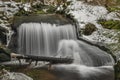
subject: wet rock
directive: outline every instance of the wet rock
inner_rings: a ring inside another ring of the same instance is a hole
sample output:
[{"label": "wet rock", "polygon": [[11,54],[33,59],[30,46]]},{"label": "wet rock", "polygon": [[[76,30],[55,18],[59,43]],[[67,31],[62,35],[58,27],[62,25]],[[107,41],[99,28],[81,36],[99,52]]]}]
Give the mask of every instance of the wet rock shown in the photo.
[{"label": "wet rock", "polygon": [[0,62],[10,61],[10,57],[9,52],[7,49],[3,48],[2,44],[1,46],[0,44]]},{"label": "wet rock", "polygon": [[83,32],[84,35],[91,35],[94,31],[98,30],[97,29],[94,24],[89,23],[87,24],[86,24],[84,29]]},{"label": "wet rock", "polygon": [[0,28],[0,41],[4,44],[6,44],[6,36],[7,30],[5,28],[1,27]]},{"label": "wet rock", "polygon": [[33,80],[33,79],[29,77],[22,73],[18,73],[10,72],[6,72],[6,74],[2,75],[2,79],[0,80]]},{"label": "wet rock", "polygon": [[10,57],[3,53],[0,53],[0,62],[10,61]]}]

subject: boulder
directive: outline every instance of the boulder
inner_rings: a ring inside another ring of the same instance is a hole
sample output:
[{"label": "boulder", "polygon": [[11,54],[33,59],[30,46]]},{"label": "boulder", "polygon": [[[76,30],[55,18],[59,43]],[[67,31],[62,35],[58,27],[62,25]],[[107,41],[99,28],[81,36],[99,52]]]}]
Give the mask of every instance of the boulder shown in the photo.
[{"label": "boulder", "polygon": [[9,72],[6,72],[6,74],[2,75],[2,79],[0,80],[33,80],[33,79],[26,75],[22,73]]}]

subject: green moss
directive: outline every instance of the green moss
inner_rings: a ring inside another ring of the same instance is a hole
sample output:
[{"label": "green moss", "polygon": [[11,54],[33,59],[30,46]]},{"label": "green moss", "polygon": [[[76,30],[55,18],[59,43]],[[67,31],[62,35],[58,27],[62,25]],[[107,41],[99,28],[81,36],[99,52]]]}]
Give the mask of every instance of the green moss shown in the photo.
[{"label": "green moss", "polygon": [[120,12],[120,5],[119,7],[120,3],[120,0],[107,0],[106,3],[106,8],[107,8],[109,12]]},{"label": "green moss", "polygon": [[84,28],[82,33],[85,35],[90,35],[95,31],[96,31],[97,28],[96,28],[94,24],[89,23],[85,25],[85,30]]},{"label": "green moss", "polygon": [[112,6],[114,7],[109,6],[107,9],[109,10],[107,11],[114,12],[120,12],[120,7]]},{"label": "green moss", "polygon": [[117,0],[116,2],[119,6],[120,4],[120,0]]},{"label": "green moss", "polygon": [[102,19],[97,22],[102,25],[104,28],[111,29],[115,29],[120,30],[120,21],[118,20],[104,20]]}]

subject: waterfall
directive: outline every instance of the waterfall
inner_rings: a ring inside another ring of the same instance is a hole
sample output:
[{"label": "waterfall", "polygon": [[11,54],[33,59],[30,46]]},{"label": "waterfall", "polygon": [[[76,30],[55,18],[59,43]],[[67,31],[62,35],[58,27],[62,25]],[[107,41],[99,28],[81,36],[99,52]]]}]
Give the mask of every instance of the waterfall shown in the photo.
[{"label": "waterfall", "polygon": [[75,41],[76,37],[76,34],[73,26],[68,24],[69,25],[61,25],[61,26],[53,24],[52,26],[52,24],[44,23],[23,23],[19,28],[19,38],[18,40],[19,48],[18,52],[21,54],[28,55],[45,56],[56,56],[57,54],[57,50],[59,41],[63,39],[74,39]]},{"label": "waterfall", "polygon": [[[43,56],[64,57],[70,57],[74,59],[74,60],[73,64],[68,64],[70,65],[65,64],[55,65],[53,66],[59,74],[61,79],[65,80],[69,79],[70,80],[114,80],[114,71],[112,66],[114,63],[114,61],[110,54],[107,53],[96,47],[79,40],[77,40],[76,35],[75,28],[71,25],[70,24],[66,25],[60,25],[44,23],[24,23],[22,24],[21,24],[18,30],[18,44],[19,46],[18,51],[20,54],[29,55]],[[70,76],[71,74],[74,75],[74,73],[77,74],[74,76]],[[79,78],[74,77],[76,76],[78,77]],[[78,76],[77,75],[80,75]]]},{"label": "waterfall", "polygon": [[90,45],[84,42],[80,41],[77,40],[76,35],[75,28],[71,25],[70,24],[66,25],[61,25],[52,24],[54,25],[47,23],[23,23],[19,28],[19,37],[18,41],[19,45],[19,53],[26,55],[44,56],[62,57],[70,57],[74,59],[74,64],[79,64],[89,66],[99,66],[108,65],[112,65],[114,62],[110,55],[96,47]]}]

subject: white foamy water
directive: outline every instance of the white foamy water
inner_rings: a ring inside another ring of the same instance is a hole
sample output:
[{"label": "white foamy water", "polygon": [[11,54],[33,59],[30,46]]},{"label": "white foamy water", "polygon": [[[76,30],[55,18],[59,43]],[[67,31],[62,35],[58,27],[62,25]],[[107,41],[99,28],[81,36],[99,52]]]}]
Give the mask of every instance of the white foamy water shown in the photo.
[{"label": "white foamy water", "polygon": [[30,55],[49,56],[56,56],[59,41],[63,39],[76,39],[76,35],[74,31],[75,31],[73,26],[71,25],[66,25],[60,26],[44,23],[26,23],[22,24],[19,28],[19,40],[18,38],[19,42],[18,40],[19,46],[19,53]]},{"label": "white foamy water", "polygon": [[[73,80],[114,80],[114,70],[112,66],[106,66],[94,67],[90,67],[82,65],[78,65],[74,64],[66,65],[62,64],[64,65],[55,65],[54,68],[56,70],[61,74],[58,74],[63,76],[63,80],[68,80],[66,79]],[[68,74],[65,74],[66,72]],[[74,76],[77,75],[79,76]],[[64,74],[62,74],[63,72]]]}]

